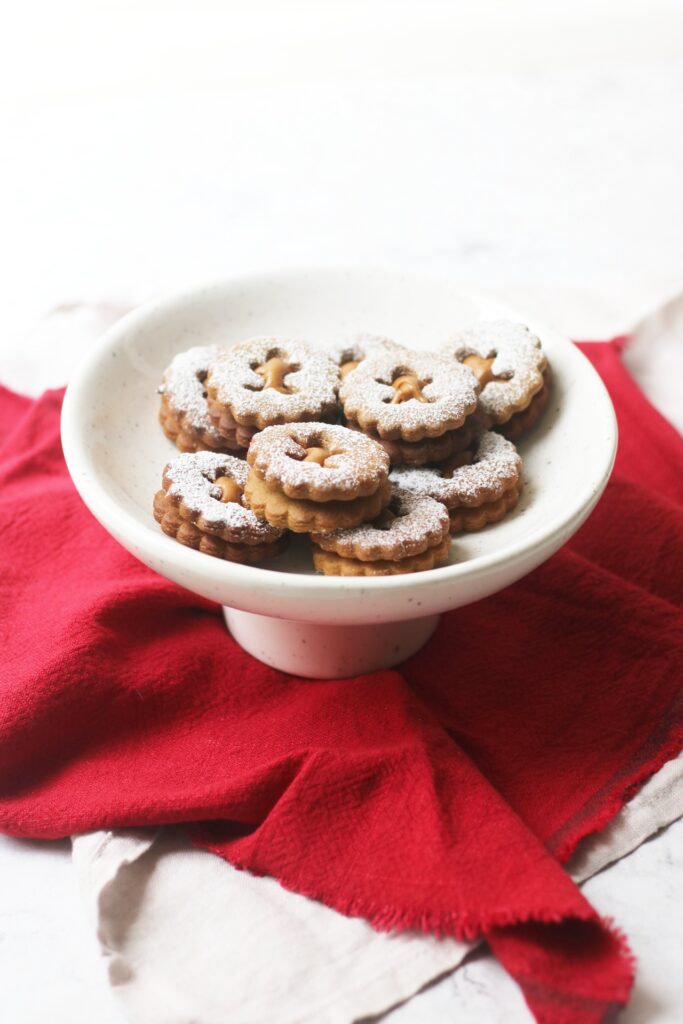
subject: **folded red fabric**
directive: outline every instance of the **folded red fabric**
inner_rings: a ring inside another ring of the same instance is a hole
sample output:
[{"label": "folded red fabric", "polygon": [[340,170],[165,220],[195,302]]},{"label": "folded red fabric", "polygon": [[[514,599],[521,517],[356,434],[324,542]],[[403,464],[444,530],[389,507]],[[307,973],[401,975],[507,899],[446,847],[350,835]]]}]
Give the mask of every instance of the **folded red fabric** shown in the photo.
[{"label": "folded red fabric", "polygon": [[633,969],[624,940],[599,917],[561,866],[582,837],[604,826],[640,785],[682,746],[681,691],[683,664],[683,441],[644,398],[621,365],[618,343],[584,346],[611,390],[620,421],[621,445],[615,475],[595,513],[571,543],[526,579],[493,597],[446,615],[430,645],[399,669],[336,682],[301,681],[265,667],[246,654],[226,635],[218,609],[152,573],[118,546],[85,510],[68,477],[59,445],[60,392],[33,401],[4,391],[0,399],[0,592],[3,598],[0,724],[0,828],[16,836],[55,837],[92,829],[174,822],[194,823],[195,840],[242,868],[274,876],[285,886],[384,928],[416,928],[465,937],[484,935],[521,987],[539,1022],[598,1022],[629,998]]}]

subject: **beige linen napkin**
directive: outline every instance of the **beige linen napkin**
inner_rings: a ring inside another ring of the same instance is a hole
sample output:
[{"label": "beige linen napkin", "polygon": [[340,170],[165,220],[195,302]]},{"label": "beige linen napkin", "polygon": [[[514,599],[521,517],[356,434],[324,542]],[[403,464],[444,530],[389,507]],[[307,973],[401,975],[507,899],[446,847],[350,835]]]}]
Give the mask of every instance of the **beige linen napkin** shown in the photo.
[{"label": "beige linen napkin", "polygon": [[192,848],[180,831],[165,829],[154,832],[142,831],[97,833],[75,838],[72,851],[80,885],[97,927],[99,941],[108,960],[110,980],[132,1020],[143,1024],[227,1024],[315,1022],[319,1024],[342,1024],[382,1012],[405,999],[435,977],[454,968],[471,948],[466,944],[416,935],[389,935],[376,932],[361,918],[348,918],[316,902],[284,890],[276,881],[239,871],[213,854]]},{"label": "beige linen napkin", "polygon": [[[262,1024],[269,1021],[279,1024],[346,1024],[383,1013],[418,992],[424,985],[459,966],[473,945],[421,935],[376,933],[361,918],[346,918],[323,905],[287,891],[272,879],[252,877],[210,853],[192,848],[180,830],[163,829],[95,833],[73,838],[73,855],[81,889],[96,927],[101,948],[108,961],[110,981],[134,1024]],[[601,835],[589,838],[579,849],[569,868],[579,882],[635,849],[642,841],[683,814],[683,754],[653,777]],[[433,987],[415,996],[423,1005],[421,1019],[434,1020],[430,1007],[438,1005],[439,993]]]}]

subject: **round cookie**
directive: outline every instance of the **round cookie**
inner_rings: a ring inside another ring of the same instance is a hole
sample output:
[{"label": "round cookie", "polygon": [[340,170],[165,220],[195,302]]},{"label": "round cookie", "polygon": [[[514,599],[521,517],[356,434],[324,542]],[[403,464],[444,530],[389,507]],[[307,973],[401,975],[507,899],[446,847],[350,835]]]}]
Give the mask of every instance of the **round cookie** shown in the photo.
[{"label": "round cookie", "polygon": [[386,440],[401,440],[412,443],[440,436],[461,427],[476,408],[479,385],[472,374],[445,355],[402,350],[373,355],[358,365],[344,380],[340,389],[340,398],[346,419],[356,422],[363,430],[371,432]]},{"label": "round cookie", "polygon": [[258,518],[246,504],[243,496],[249,469],[243,460],[226,454],[204,451],[183,454],[166,465],[161,488],[154,497],[154,516],[164,532],[186,546],[235,562],[256,563],[280,554],[286,543],[283,532]]},{"label": "round cookie", "polygon": [[524,324],[503,320],[482,322],[461,331],[444,347],[443,352],[462,364],[468,366],[477,378],[482,388],[479,401],[479,409],[483,420],[488,427],[500,428],[508,436],[517,437],[534,425],[547,403],[549,381],[548,364],[539,339]]},{"label": "round cookie", "polygon": [[391,489],[388,479],[389,459],[381,446],[366,436],[336,425],[314,422],[271,426],[257,434],[252,441],[247,456],[250,469],[245,492],[249,505],[257,514],[276,526],[299,532],[327,531],[338,527],[355,525],[375,518],[388,503]]},{"label": "round cookie", "polygon": [[522,461],[513,444],[497,432],[489,431],[482,435],[473,451],[460,454],[440,465],[416,469],[400,467],[391,471],[390,478],[394,484],[416,495],[426,495],[440,502],[448,509],[452,533],[479,530],[489,523],[499,521],[516,504],[520,494]]},{"label": "round cookie", "polygon": [[222,351],[218,346],[197,346],[176,355],[165,372],[158,390],[161,396],[159,420],[166,436],[182,451],[189,452],[208,450],[224,451],[238,446],[221,435],[209,417],[205,381],[211,368],[219,357]]},{"label": "round cookie", "polygon": [[326,575],[366,576],[393,575],[426,570],[444,563],[449,556],[449,515],[442,504],[427,496],[415,494],[394,487],[389,505],[375,521],[353,528],[312,534],[314,568]]},{"label": "round cookie", "polygon": [[338,415],[337,396],[340,370],[328,354],[301,341],[291,341],[271,337],[253,339],[239,343],[227,350],[213,365],[206,382],[208,411],[212,421],[222,435],[247,446],[255,433],[271,425],[304,421],[335,421]]}]

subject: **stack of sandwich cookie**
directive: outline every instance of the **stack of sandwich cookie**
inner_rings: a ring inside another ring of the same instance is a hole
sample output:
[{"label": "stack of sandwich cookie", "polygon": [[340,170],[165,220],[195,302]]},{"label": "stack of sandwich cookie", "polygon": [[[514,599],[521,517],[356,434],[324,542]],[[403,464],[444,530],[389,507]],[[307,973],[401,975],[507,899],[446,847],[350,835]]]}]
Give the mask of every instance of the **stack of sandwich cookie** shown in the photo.
[{"label": "stack of sandwich cookie", "polygon": [[362,431],[383,445],[393,464],[421,465],[441,460],[465,448],[472,440],[479,385],[473,374],[466,368],[444,355],[411,352],[405,349],[372,354],[348,374],[341,385],[339,395],[345,419],[349,427]]},{"label": "stack of sandwich cookie", "polygon": [[218,431],[232,447],[246,449],[254,435],[270,425],[306,421],[334,422],[338,416],[337,393],[339,381],[339,368],[326,353],[301,341],[288,341],[276,338],[255,338],[238,344],[225,351],[212,366],[206,381],[207,403],[210,418]]},{"label": "stack of sandwich cookie", "polygon": [[389,502],[391,487],[388,480],[389,459],[381,446],[369,438],[337,425],[315,422],[268,427],[253,438],[246,458],[250,467],[245,494],[251,509],[272,525],[299,533],[309,533],[354,526],[375,519]]},{"label": "stack of sandwich cookie", "polygon": [[216,346],[197,346],[177,355],[166,370],[158,390],[161,395],[159,420],[166,436],[182,451],[191,452],[206,450],[227,451],[231,446],[228,440],[222,436],[212,422],[208,412],[205,382],[210,370],[224,350]]},{"label": "stack of sandwich cookie", "polygon": [[481,385],[479,411],[483,425],[496,429],[509,438],[516,439],[535,425],[547,404],[549,395],[550,369],[539,339],[523,324],[502,320],[480,323],[459,332],[443,349],[443,353],[461,365],[469,367]]},{"label": "stack of sandwich cookie", "polygon": [[167,464],[153,513],[167,535],[202,552],[233,561],[257,564],[282,552],[287,531],[312,535],[314,567],[327,575],[383,575],[419,571],[443,564],[448,558],[448,533],[478,530],[503,518],[517,503],[521,488],[521,460],[510,440],[534,426],[548,400],[549,366],[538,339],[524,325],[494,320],[462,330],[440,353],[415,352],[379,335],[360,335],[325,352],[304,342],[269,337],[240,342],[229,348],[198,346],[176,356],[162,379],[160,421],[167,436],[186,454]]},{"label": "stack of sandwich cookie", "polygon": [[244,461],[226,454],[204,451],[182,454],[167,464],[163,474],[162,487],[154,497],[154,516],[164,532],[186,546],[231,561],[243,563],[256,563],[278,556],[284,549],[286,542],[285,533],[256,516],[243,497],[249,469]]},{"label": "stack of sandwich cookie", "polygon": [[449,515],[442,504],[427,496],[410,493],[394,486],[388,507],[373,522],[360,526],[313,534],[313,561],[316,569],[326,575],[355,576],[381,576],[402,574],[432,569],[448,561],[450,545],[449,536]]}]

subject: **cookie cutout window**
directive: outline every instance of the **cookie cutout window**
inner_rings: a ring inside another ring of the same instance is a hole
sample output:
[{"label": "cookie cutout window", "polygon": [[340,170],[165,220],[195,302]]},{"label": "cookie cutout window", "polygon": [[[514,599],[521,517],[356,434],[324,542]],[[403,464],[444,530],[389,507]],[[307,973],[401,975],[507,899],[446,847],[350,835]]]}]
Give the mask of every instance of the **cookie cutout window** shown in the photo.
[{"label": "cookie cutout window", "polygon": [[247,389],[253,391],[261,391],[272,389],[283,394],[292,394],[295,390],[287,385],[286,378],[289,374],[300,370],[300,365],[294,362],[290,362],[286,353],[282,353],[278,348],[268,352],[266,359],[263,363],[252,366],[254,371],[264,379],[261,387],[247,384]]},{"label": "cookie cutout window", "polygon": [[243,488],[232,478],[228,476],[221,476],[215,480],[211,493],[219,502],[242,504]]},{"label": "cookie cutout window", "polygon": [[[391,386],[394,391],[393,396],[387,396],[382,399],[385,404],[401,404],[413,400],[426,404],[431,401],[422,391],[431,382],[431,378],[421,378],[413,371],[404,367],[400,367],[392,373]],[[383,380],[376,378],[376,383],[385,384]]]},{"label": "cookie cutout window", "polygon": [[472,354],[467,356],[463,359],[463,363],[470,368],[477,378],[482,388],[491,382],[504,382],[510,379],[514,375],[511,373],[496,375],[492,368],[498,353],[494,351],[490,357],[483,357],[477,354]]}]

